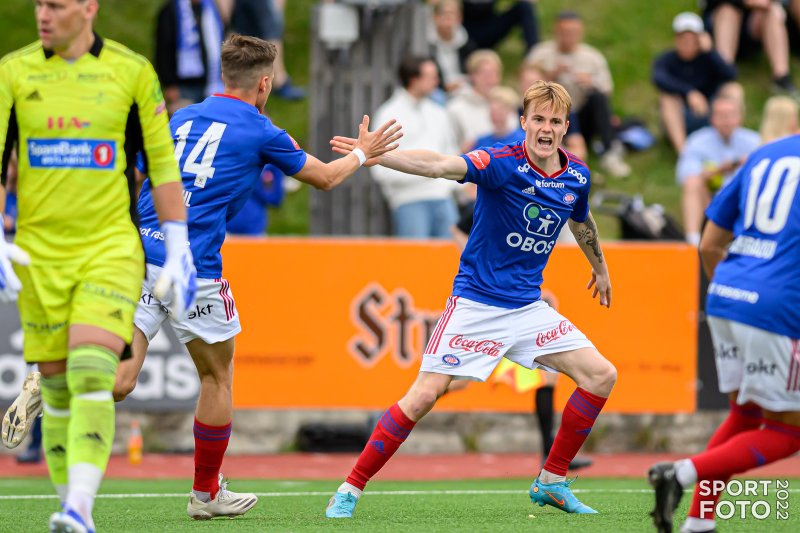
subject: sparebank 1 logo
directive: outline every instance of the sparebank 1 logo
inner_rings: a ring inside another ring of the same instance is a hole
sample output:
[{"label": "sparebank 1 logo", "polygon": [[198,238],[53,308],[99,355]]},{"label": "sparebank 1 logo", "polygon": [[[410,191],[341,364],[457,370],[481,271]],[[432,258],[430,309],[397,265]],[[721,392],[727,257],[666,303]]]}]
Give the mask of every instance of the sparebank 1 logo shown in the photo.
[{"label": "sparebank 1 logo", "polygon": [[389,292],[379,283],[369,283],[366,287],[353,297],[351,304],[351,321],[357,333],[348,341],[347,348],[350,355],[365,367],[372,367],[385,357],[390,355],[400,367],[406,367],[416,363],[423,353],[424,345],[430,337],[442,312],[416,309],[413,298],[405,289],[399,288]]},{"label": "sparebank 1 logo", "polygon": [[527,224],[527,232],[541,237],[550,238],[554,237],[561,222],[561,218],[556,212],[551,209],[542,207],[535,203],[529,203],[524,210],[524,214]]}]

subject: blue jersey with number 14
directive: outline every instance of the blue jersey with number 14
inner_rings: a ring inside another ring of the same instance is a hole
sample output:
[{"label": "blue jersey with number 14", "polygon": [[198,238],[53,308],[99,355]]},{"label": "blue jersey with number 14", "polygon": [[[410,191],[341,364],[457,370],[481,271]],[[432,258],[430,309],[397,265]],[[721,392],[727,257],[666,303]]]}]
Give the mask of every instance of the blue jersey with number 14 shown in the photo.
[{"label": "blue jersey with number 14", "polygon": [[[307,155],[285,131],[276,127],[253,106],[237,98],[221,95],[214,95],[200,103],[178,110],[169,122],[175,144],[175,153],[181,172],[187,209],[189,240],[199,278],[212,279],[222,277],[222,262],[220,250],[225,237],[226,224],[242,207],[256,186],[260,183],[262,168],[270,162],[287,175],[294,175],[305,165]],[[148,263],[163,267],[165,256],[163,240],[154,206],[150,181],[146,179],[139,198],[140,230]]]},{"label": "blue jersey with number 14", "polygon": [[717,225],[733,233],[734,239],[728,250],[728,255],[717,267],[708,292],[706,314],[739,322],[795,339],[800,338],[800,219],[800,192],[797,187],[800,173],[800,136],[796,135],[766,145],[754,152],[728,185],[716,196],[707,210],[707,217]]}]

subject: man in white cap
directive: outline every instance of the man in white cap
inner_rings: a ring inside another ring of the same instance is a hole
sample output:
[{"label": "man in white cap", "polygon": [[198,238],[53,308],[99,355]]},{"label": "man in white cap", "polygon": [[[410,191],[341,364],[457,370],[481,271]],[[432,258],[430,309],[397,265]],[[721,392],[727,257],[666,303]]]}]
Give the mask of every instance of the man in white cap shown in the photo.
[{"label": "man in white cap", "polygon": [[733,65],[725,62],[722,58],[712,47],[710,36],[705,32],[702,19],[696,14],[691,12],[682,12],[675,17],[672,24],[673,28],[675,48],[665,52],[654,61],[652,80],[659,92],[660,115],[669,140],[679,154],[683,149],[687,135],[700,128],[708,125],[710,107],[709,102],[722,86],[736,78],[736,71]]}]

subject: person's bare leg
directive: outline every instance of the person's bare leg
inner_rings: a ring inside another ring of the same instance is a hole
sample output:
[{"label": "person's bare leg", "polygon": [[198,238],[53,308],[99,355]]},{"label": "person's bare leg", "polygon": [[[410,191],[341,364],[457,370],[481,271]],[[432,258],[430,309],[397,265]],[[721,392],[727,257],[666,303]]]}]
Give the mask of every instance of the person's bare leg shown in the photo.
[{"label": "person's bare leg", "polygon": [[687,179],[682,188],[682,208],[684,229],[687,237],[687,241],[694,245],[698,244],[705,209],[709,202],[709,192],[705,182],[699,177],[694,176]]},{"label": "person's bare leg", "polygon": [[684,113],[684,103],[682,97],[676,95],[664,93],[659,93],[659,99],[661,120],[664,125],[667,135],[672,145],[679,155],[682,151],[687,137]]},{"label": "person's bare leg", "polygon": [[743,14],[739,9],[727,4],[723,4],[714,10],[712,17],[715,47],[724,60],[729,63],[734,63],[738,49],[741,23]]}]

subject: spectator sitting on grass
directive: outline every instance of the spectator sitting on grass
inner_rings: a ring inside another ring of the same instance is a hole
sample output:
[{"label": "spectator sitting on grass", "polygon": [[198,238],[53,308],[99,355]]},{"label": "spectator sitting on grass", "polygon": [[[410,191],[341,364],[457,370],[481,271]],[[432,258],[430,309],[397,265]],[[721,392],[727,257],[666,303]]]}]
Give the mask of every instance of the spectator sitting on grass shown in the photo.
[{"label": "spectator sitting on grass", "polygon": [[709,112],[711,99],[724,84],[735,79],[736,71],[734,66],[724,61],[717,51],[713,50],[710,36],[704,30],[702,19],[695,13],[685,12],[677,15],[672,22],[675,48],[665,52],[654,61],[652,79],[659,92],[659,102],[661,119],[671,144],[679,154],[682,151],[688,134],[708,125]]},{"label": "spectator sitting on grass", "polygon": [[742,127],[743,104],[740,100],[726,96],[720,96],[712,102],[710,125],[695,132],[688,137],[683,151],[678,160],[676,175],[677,181],[682,187],[682,201],[683,221],[687,242],[696,246],[699,242],[705,210],[716,191],[730,179],[733,173],[752,151],[760,145],[759,133]]}]

